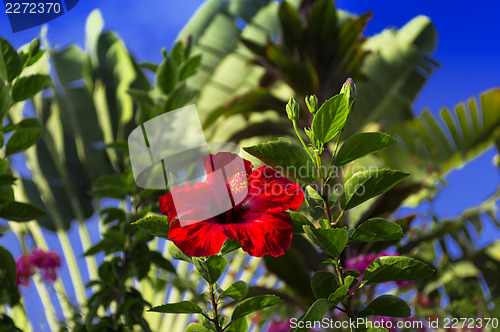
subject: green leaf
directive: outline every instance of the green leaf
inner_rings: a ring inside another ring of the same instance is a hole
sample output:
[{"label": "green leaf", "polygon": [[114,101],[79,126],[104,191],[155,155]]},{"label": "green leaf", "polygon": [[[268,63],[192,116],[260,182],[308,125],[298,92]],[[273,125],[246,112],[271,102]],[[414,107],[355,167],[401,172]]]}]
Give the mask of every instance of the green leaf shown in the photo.
[{"label": "green leaf", "polygon": [[163,62],[159,67],[156,73],[156,84],[165,94],[169,94],[173,90],[176,85],[178,81],[178,69],[176,64],[174,60],[170,57],[163,61]]},{"label": "green leaf", "polygon": [[249,330],[247,321],[245,317],[242,317],[242,318],[232,321],[231,325],[228,327],[226,331],[229,332],[246,332]]},{"label": "green leaf", "polygon": [[307,152],[303,147],[284,140],[279,140],[259,144],[252,146],[243,148],[245,151],[261,160],[276,170],[288,176],[292,177],[311,183],[315,183],[315,170],[314,165]]},{"label": "green leaf", "polygon": [[399,182],[410,175],[410,174],[399,171],[384,169],[379,170],[370,170],[358,172],[352,175],[344,184],[344,191],[340,199],[341,206],[343,210],[348,210],[362,203],[387,191]]},{"label": "green leaf", "polygon": [[307,186],[305,191],[304,194],[309,213],[312,218],[316,220],[317,220],[325,216],[324,203],[324,202],[321,196],[317,193],[315,189],[310,186]]},{"label": "green leaf", "polygon": [[348,292],[348,287],[344,285],[344,286],[339,287],[335,292],[328,297],[328,302],[329,302],[334,305],[338,304],[338,303],[344,299]]},{"label": "green leaf", "polygon": [[203,325],[198,323],[191,323],[186,327],[185,332],[208,332],[212,331]]},{"label": "green leaf", "polygon": [[358,313],[357,317],[365,317],[371,315],[396,317],[400,318],[407,317],[411,316],[411,309],[406,301],[396,296],[390,295],[381,295],[374,300],[363,310]]},{"label": "green leaf", "polygon": [[182,260],[187,262],[192,263],[192,258],[185,254],[176,246],[172,243],[168,243],[169,247],[168,246],[169,253],[173,259]]},{"label": "green leaf", "polygon": [[[14,283],[16,279],[17,270],[15,261],[11,253],[6,249],[2,246],[0,246],[0,266],[2,267],[0,275],[0,284],[9,287],[14,287]],[[3,281],[2,278],[6,278]]]},{"label": "green leaf", "polygon": [[346,98],[344,98],[344,94],[338,94],[326,101],[318,110],[313,119],[311,129],[317,139],[322,143],[326,143],[333,139],[342,129],[344,126],[350,109]]},{"label": "green leaf", "polygon": [[363,275],[362,285],[380,283],[391,281],[411,281],[427,277],[435,271],[424,263],[409,257],[397,256],[385,256],[376,259],[367,267]]},{"label": "green leaf", "polygon": [[47,75],[37,74],[36,75],[21,77],[16,80],[12,86],[11,91],[12,99],[16,102],[22,101],[31,98],[46,87],[51,81],[51,77]]},{"label": "green leaf", "polygon": [[190,301],[182,301],[177,303],[171,303],[158,306],[152,308],[148,310],[152,312],[167,313],[186,314],[199,313],[203,312],[201,308],[196,304]]},{"label": "green leaf", "polygon": [[[313,322],[320,321],[327,312],[330,311],[333,306],[330,302],[325,299],[319,299],[311,305],[311,306],[308,310],[298,321],[303,322]],[[296,332],[300,331],[305,332],[310,330],[310,328],[306,327],[308,324],[304,323],[299,325],[304,327],[299,328],[297,323],[297,327],[290,331]]]},{"label": "green leaf", "polygon": [[8,111],[8,110],[12,104],[12,100],[9,93],[9,90],[2,80],[0,80],[0,120],[4,121],[3,120]]},{"label": "green leaf", "polygon": [[226,255],[226,254],[238,249],[241,248],[241,243],[236,240],[238,239],[234,238],[233,240],[226,239],[221,249],[220,253],[222,256]]},{"label": "green leaf", "polygon": [[347,230],[342,228],[328,229],[317,229],[313,227],[307,226],[303,226],[304,230],[309,239],[313,242],[313,244],[326,253],[335,258],[339,256],[344,249],[347,243],[348,238],[348,234]]},{"label": "green leaf", "polygon": [[176,269],[175,268],[170,261],[163,257],[161,253],[153,251],[148,253],[144,256],[144,257],[159,268],[163,269],[170,272],[176,273]]},{"label": "green leaf", "polygon": [[324,298],[328,298],[339,286],[338,282],[336,281],[336,277],[331,273],[327,271],[318,271],[312,276],[311,281],[311,287],[314,294],[317,299]]},{"label": "green leaf", "polygon": [[232,298],[237,301],[238,301],[242,300],[247,294],[249,288],[245,281],[237,281],[231,285],[225,290],[220,294],[223,296],[227,296]]},{"label": "green leaf", "polygon": [[42,210],[30,204],[13,201],[3,206],[0,210],[0,218],[12,221],[24,222],[39,218],[45,214]]},{"label": "green leaf", "polygon": [[397,143],[397,141],[389,135],[381,132],[374,132],[370,133],[360,133],[352,136],[347,139],[340,149],[335,160],[335,166],[340,167],[352,161],[363,157]]},{"label": "green leaf", "polygon": [[403,229],[399,225],[395,223],[382,218],[373,218],[363,222],[361,225],[356,228],[352,234],[349,239],[350,242],[360,242],[383,241],[387,241],[400,239],[404,237]]},{"label": "green leaf", "polygon": [[227,259],[222,256],[211,256],[205,261],[199,258],[193,257],[192,259],[195,266],[198,271],[201,275],[207,282],[214,285],[223,273],[226,267],[227,263]]},{"label": "green leaf", "polygon": [[347,288],[350,289],[355,286],[359,282],[359,278],[357,278],[351,275],[349,275],[345,277],[344,282]]},{"label": "green leaf", "polygon": [[131,224],[155,236],[163,238],[168,239],[169,225],[169,219],[165,216],[150,216],[137,220]]},{"label": "green leaf", "polygon": [[[0,186],[9,186],[13,185],[17,178],[9,174],[0,174]],[[1,137],[1,133],[0,135]]]},{"label": "green leaf", "polygon": [[2,173],[6,171],[9,167],[9,166],[8,162],[4,159],[0,159],[0,173]]},{"label": "green leaf", "polygon": [[6,234],[10,231],[10,227],[7,225],[0,225],[0,238]]},{"label": "green leaf", "polygon": [[283,302],[280,298],[274,295],[264,295],[262,296],[258,296],[246,299],[240,303],[235,307],[230,320],[234,321],[247,315],[251,313]]},{"label": "green leaf", "polygon": [[335,190],[328,196],[328,200],[330,208],[332,208],[336,203],[338,199],[339,194],[338,189],[339,188],[335,188]]},{"label": "green leaf", "polygon": [[16,51],[8,41],[0,37],[0,78],[6,81],[10,82],[14,80],[21,72],[23,67],[23,62],[21,58]]},{"label": "green leaf", "polygon": [[313,224],[309,221],[310,220],[301,213],[289,210],[285,212],[290,216],[292,223],[293,229],[293,233],[304,233],[303,226],[313,226]]},{"label": "green leaf", "polygon": [[194,74],[196,71],[201,61],[201,55],[198,55],[191,57],[181,64],[179,68],[179,81],[183,81]]},{"label": "green leaf", "polygon": [[15,126],[16,130],[12,135],[6,145],[6,155],[10,155],[21,152],[25,150],[33,145],[38,141],[41,136],[43,132],[43,127],[41,123],[38,119],[34,118],[29,118],[21,121]]}]

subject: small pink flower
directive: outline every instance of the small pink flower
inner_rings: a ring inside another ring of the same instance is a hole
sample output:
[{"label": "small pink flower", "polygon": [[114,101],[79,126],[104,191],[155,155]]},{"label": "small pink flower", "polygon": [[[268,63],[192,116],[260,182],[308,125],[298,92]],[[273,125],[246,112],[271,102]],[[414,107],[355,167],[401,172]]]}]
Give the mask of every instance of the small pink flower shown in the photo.
[{"label": "small pink flower", "polygon": [[267,330],[267,332],[288,332],[290,329],[290,321],[288,320],[284,321],[280,321],[276,319],[273,319]]},{"label": "small pink flower", "polygon": [[16,261],[17,275],[15,283],[16,285],[29,286],[31,276],[35,273],[35,267],[33,263],[32,258],[29,254],[22,254]]},{"label": "small pink flower", "polygon": [[30,254],[23,254],[16,260],[17,272],[16,286],[17,285],[29,286],[29,278],[38,270],[42,273],[42,277],[48,282],[54,282],[57,278],[56,269],[61,267],[61,257],[54,251],[45,252],[43,249],[33,249]]},{"label": "small pink flower", "polygon": [[354,269],[358,270],[361,274],[362,275],[365,271],[368,266],[376,259],[383,256],[387,256],[389,255],[387,251],[383,250],[382,252],[378,253],[376,253],[362,254],[347,260],[346,265],[348,269]]}]

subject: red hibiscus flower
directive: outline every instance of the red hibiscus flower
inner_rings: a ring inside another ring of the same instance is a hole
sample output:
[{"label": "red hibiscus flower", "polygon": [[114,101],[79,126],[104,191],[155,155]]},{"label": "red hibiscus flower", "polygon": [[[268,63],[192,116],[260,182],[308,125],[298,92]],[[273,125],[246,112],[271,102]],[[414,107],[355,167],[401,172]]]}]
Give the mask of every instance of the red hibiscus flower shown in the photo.
[{"label": "red hibiscus flower", "polygon": [[159,198],[161,212],[169,217],[170,223],[169,237],[185,254],[196,257],[216,255],[223,246],[224,241],[237,239],[241,244],[243,250],[253,256],[260,257],[267,255],[276,257],[284,254],[292,239],[292,224],[286,210],[297,210],[302,203],[304,196],[299,186],[266,165],[252,171],[252,163],[226,151],[214,155],[204,156],[203,160],[207,173],[206,181],[193,185],[187,184],[182,187],[174,188],[167,194]]}]

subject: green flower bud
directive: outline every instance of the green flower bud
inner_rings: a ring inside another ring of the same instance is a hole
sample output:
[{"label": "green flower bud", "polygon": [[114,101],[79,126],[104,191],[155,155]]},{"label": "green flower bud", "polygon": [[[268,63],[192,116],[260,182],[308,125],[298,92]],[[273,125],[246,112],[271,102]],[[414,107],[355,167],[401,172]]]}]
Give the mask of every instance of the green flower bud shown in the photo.
[{"label": "green flower bud", "polygon": [[291,121],[295,121],[299,119],[300,110],[300,106],[295,100],[293,97],[290,97],[290,99],[287,105],[286,106],[286,110],[288,117]]},{"label": "green flower bud", "polygon": [[352,79],[350,78],[348,78],[342,87],[341,92],[339,93],[344,93],[346,97],[347,97],[349,101],[349,105],[352,105],[354,102],[356,98],[357,90],[356,92],[356,87]]},{"label": "green flower bud", "polygon": [[314,115],[318,110],[318,100],[316,96],[314,95],[310,95],[312,96],[306,96],[305,101],[308,108],[310,112]]}]

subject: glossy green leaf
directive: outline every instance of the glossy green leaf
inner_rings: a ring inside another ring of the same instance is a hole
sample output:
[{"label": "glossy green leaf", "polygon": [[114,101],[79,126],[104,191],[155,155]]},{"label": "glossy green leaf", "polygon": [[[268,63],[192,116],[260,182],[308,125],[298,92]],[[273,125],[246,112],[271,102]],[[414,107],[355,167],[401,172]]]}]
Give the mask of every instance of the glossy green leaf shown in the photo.
[{"label": "glossy green leaf", "polygon": [[168,239],[169,225],[169,219],[165,216],[150,216],[137,220],[131,224],[155,236],[161,237],[167,239]]},{"label": "glossy green leaf", "polygon": [[[325,299],[320,299],[315,301],[308,310],[297,322],[309,322],[313,323],[322,319],[325,314],[333,308],[333,304]],[[304,323],[298,324],[296,328],[289,331],[298,332],[305,332],[310,330],[310,328],[306,327],[309,324]],[[300,329],[299,326],[304,326]]]},{"label": "glossy green leaf", "polygon": [[326,143],[333,139],[341,130],[344,126],[350,109],[347,101],[344,97],[344,94],[338,94],[326,101],[319,109],[317,113],[316,113],[312,122],[311,130],[313,131],[315,137],[322,143]]},{"label": "glossy green leaf", "polygon": [[341,206],[343,210],[348,210],[362,203],[387,191],[399,182],[410,175],[409,173],[385,169],[378,170],[370,170],[358,172],[352,175],[344,184],[344,191],[340,199]]},{"label": "glossy green leaf", "polygon": [[280,298],[274,295],[261,295],[263,296],[258,296],[246,299],[241,302],[235,307],[231,317],[233,321],[243,317],[251,313],[283,302]]},{"label": "glossy green leaf", "polygon": [[247,295],[249,287],[248,286],[246,282],[242,281],[237,281],[231,285],[220,294],[223,296],[227,296],[232,298],[237,301],[241,300]]},{"label": "glossy green leaf", "polygon": [[202,313],[202,309],[196,304],[190,301],[183,301],[176,303],[170,303],[154,307],[147,311],[153,312],[166,313],[185,314]]},{"label": "glossy green leaf", "polygon": [[199,323],[191,323],[186,327],[185,332],[208,332],[212,331],[203,325]]},{"label": "glossy green leaf", "polygon": [[39,74],[34,75],[21,77],[16,80],[12,86],[11,90],[11,94],[13,101],[17,102],[31,98],[39,92],[43,90],[52,80],[50,76]]},{"label": "glossy green leaf", "polygon": [[314,165],[307,152],[303,147],[284,140],[279,140],[259,144],[257,145],[243,148],[245,151],[261,160],[276,170],[288,176],[303,180],[310,183],[314,183],[315,179],[315,170]]},{"label": "glossy green leaf", "polygon": [[34,206],[30,204],[13,201],[8,203],[0,208],[0,218],[12,221],[24,222],[39,218],[45,214],[45,212]]},{"label": "glossy green leaf", "polygon": [[406,301],[396,296],[390,295],[381,295],[375,299],[363,310],[358,313],[357,317],[365,317],[371,315],[380,316],[399,317],[397,318],[409,317],[411,314],[411,309]]},{"label": "glossy green leaf", "polygon": [[307,226],[303,226],[304,230],[309,239],[313,242],[313,244],[326,253],[335,258],[339,256],[344,249],[347,243],[348,238],[348,234],[347,230],[342,228],[328,229],[317,229],[313,227]]},{"label": "glossy green leaf", "polygon": [[359,242],[382,241],[388,241],[400,239],[404,237],[403,229],[399,225],[395,223],[382,218],[373,218],[363,222],[361,225],[356,228],[352,234],[349,239],[350,242]]},{"label": "glossy green leaf", "polygon": [[344,285],[344,286],[339,287],[335,292],[330,295],[327,300],[331,303],[331,304],[336,305],[344,299],[348,292],[348,287]]},{"label": "glossy green leaf", "polygon": [[226,267],[227,263],[227,259],[222,256],[211,256],[204,260],[199,258],[193,257],[192,259],[195,266],[198,271],[201,275],[207,282],[214,285],[223,273]]},{"label": "glossy green leaf", "polygon": [[315,220],[317,220],[325,216],[324,202],[322,198],[313,187],[307,186],[305,192],[304,190],[304,195],[310,216]]},{"label": "glossy green leaf", "polygon": [[339,285],[336,279],[336,276],[331,273],[327,271],[318,271],[312,276],[311,281],[311,287],[314,294],[317,299],[324,298],[328,298],[339,286]]},{"label": "glossy green leaf", "polygon": [[308,218],[303,215],[302,213],[289,210],[285,212],[290,216],[292,223],[293,229],[293,233],[304,233],[303,226],[312,226],[314,225],[310,222]]},{"label": "glossy green leaf", "polygon": [[351,275],[349,275],[345,277],[344,282],[347,288],[350,289],[355,286],[359,282],[359,278],[357,278]]},{"label": "glossy green leaf", "polygon": [[173,259],[182,260],[187,262],[192,263],[192,258],[185,254],[177,247],[172,243],[168,243],[169,247],[168,246],[169,253]]},{"label": "glossy green leaf", "polygon": [[233,240],[226,239],[221,249],[220,254],[223,256],[227,254],[240,248],[241,248],[241,243],[236,240],[238,239],[234,238]]},{"label": "glossy green leaf", "polygon": [[397,143],[397,141],[389,135],[381,132],[372,132],[370,133],[359,133],[348,138],[339,150],[335,160],[335,166],[340,167],[352,161],[363,157]]},{"label": "glossy green leaf", "polygon": [[173,90],[176,85],[178,81],[178,70],[177,65],[172,58],[166,58],[163,62],[159,67],[156,73],[156,84],[165,94],[169,94]]},{"label": "glossy green leaf", "polygon": [[249,330],[248,327],[247,319],[244,317],[241,318],[233,321],[232,321],[231,325],[229,325],[226,331],[229,332],[246,332]]},{"label": "glossy green leaf", "polygon": [[380,283],[391,281],[412,281],[430,276],[435,271],[424,263],[412,258],[400,256],[385,256],[376,259],[367,267],[363,275],[362,285]]},{"label": "glossy green leaf", "polygon": [[21,58],[16,51],[8,41],[0,37],[0,78],[6,81],[12,81],[21,73],[23,66],[23,62]]}]

